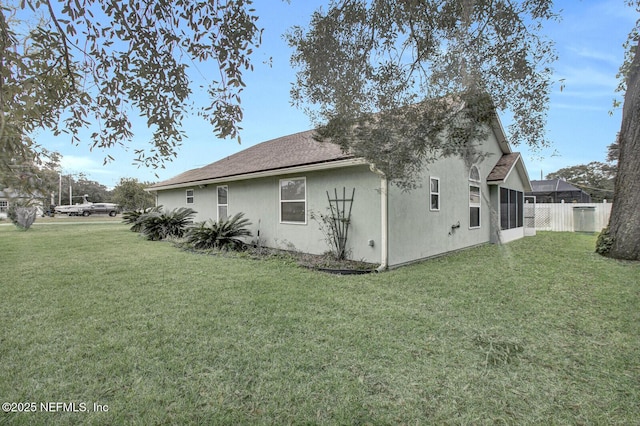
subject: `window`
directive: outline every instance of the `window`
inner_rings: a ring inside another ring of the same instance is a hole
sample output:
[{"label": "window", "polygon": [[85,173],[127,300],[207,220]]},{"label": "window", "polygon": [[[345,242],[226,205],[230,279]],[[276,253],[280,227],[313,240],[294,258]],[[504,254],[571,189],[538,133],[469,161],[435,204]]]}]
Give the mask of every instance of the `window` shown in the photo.
[{"label": "window", "polygon": [[469,228],[480,228],[481,224],[480,214],[481,216],[481,187],[477,184],[481,182],[480,174],[478,168],[474,165],[472,165],[469,171],[469,181],[471,182],[469,185]]},{"label": "window", "polygon": [[523,219],[524,197],[523,192],[514,190],[507,188],[500,188],[500,219],[501,229],[505,230],[523,226]]},{"label": "window", "polygon": [[285,223],[299,223],[306,224],[306,178],[280,179],[280,222]]},{"label": "window", "polygon": [[190,189],[186,190],[186,203],[189,204],[193,204],[194,202],[194,191],[193,189]]},{"label": "window", "polygon": [[228,186],[217,186],[217,215],[218,221],[225,220],[228,218]]},{"label": "window", "polygon": [[440,187],[439,182],[440,182],[439,178],[435,178],[431,177],[430,180],[430,211],[440,211]]},{"label": "window", "polygon": [[0,213],[6,213],[8,209],[8,201],[0,201]]},{"label": "window", "polygon": [[470,167],[469,179],[470,181],[479,182],[481,181],[479,172],[478,168],[474,165]]},{"label": "window", "polygon": [[476,185],[469,185],[469,212],[470,216],[469,225],[470,228],[480,228],[480,218],[481,202],[480,187]]}]

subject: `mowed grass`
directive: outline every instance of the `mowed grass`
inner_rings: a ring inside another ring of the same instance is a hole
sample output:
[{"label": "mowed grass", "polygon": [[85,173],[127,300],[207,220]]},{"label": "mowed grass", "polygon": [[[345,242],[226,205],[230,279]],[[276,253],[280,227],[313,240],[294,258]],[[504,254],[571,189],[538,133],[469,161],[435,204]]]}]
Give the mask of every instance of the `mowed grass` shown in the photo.
[{"label": "mowed grass", "polygon": [[[37,413],[0,413],[1,424],[538,424],[639,424],[640,412],[640,265],[605,259],[593,253],[595,236],[563,233],[544,233],[503,246],[488,245],[381,274],[342,277],[301,269],[285,259],[263,261],[237,257],[199,255],[178,250],[170,244],[144,241],[121,224],[41,225],[22,233],[11,226],[0,226],[0,269],[3,273],[0,295],[0,402],[38,403]],[[42,412],[39,404],[53,402],[85,404],[87,412]],[[93,403],[109,407],[107,412],[93,412]]]}]

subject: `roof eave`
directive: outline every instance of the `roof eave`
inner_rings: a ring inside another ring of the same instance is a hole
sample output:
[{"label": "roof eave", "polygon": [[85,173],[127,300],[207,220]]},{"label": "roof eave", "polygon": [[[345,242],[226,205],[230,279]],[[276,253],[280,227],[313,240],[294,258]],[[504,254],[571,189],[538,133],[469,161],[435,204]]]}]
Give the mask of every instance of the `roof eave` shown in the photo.
[{"label": "roof eave", "polygon": [[360,165],[368,165],[369,163],[365,159],[359,158],[350,158],[347,159],[317,163],[275,169],[235,175],[179,183],[145,188],[145,191],[152,192],[173,189],[187,188],[197,186],[238,181],[261,178],[288,174],[303,173],[355,166]]},{"label": "roof eave", "polygon": [[488,180],[487,183],[489,185],[500,185],[505,183],[508,179],[510,175],[514,168],[518,168],[519,173],[523,180],[524,187],[525,192],[532,192],[532,185],[521,154],[519,152],[518,156],[508,171],[503,179],[499,180]]},{"label": "roof eave", "polygon": [[491,122],[491,125],[500,147],[503,153],[506,154],[512,153],[512,150],[507,140],[505,132],[500,119],[496,111]]}]

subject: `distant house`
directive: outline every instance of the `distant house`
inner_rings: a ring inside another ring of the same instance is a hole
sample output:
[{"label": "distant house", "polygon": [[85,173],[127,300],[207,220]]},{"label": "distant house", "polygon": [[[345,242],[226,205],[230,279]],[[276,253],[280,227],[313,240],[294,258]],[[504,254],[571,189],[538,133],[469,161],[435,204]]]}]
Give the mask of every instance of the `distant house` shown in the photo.
[{"label": "distant house", "polygon": [[467,167],[461,158],[443,158],[424,169],[421,175],[421,188],[405,193],[392,183],[372,164],[343,151],[336,144],[315,141],[313,131],[306,131],[264,142],[203,167],[188,171],[146,189],[156,195],[156,203],[167,210],[182,207],[190,207],[198,212],[195,220],[222,219],[241,211],[251,221],[254,236],[259,231],[264,245],[277,248],[293,248],[308,253],[321,254],[329,249],[312,213],[326,213],[328,209],[327,191],[333,194],[336,187],[340,196],[344,187],[349,194],[355,189],[348,243],[351,258],[380,264],[381,269],[395,266],[490,242],[507,242],[524,236],[523,209],[524,193],[532,189],[521,155],[511,151],[497,118],[489,135],[480,148],[489,154],[482,161]]},{"label": "distant house", "polygon": [[22,194],[10,189],[5,188],[4,190],[0,190],[0,218],[6,218],[7,216],[8,210],[12,203],[19,201],[30,201],[32,206],[33,205],[42,210],[43,203],[39,196],[35,201],[33,196],[29,196]]},{"label": "distant house", "polygon": [[581,203],[591,203],[591,197],[589,194],[565,181],[560,179],[554,179],[550,180],[531,180],[532,190],[526,193],[527,196],[536,196],[536,203],[562,203],[560,202],[570,203],[574,202]]}]

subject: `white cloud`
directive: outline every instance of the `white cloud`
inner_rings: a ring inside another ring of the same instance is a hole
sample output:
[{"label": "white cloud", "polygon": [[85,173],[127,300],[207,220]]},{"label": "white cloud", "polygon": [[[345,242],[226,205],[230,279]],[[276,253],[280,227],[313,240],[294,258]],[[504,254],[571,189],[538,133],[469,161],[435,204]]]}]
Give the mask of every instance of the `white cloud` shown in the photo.
[{"label": "white cloud", "polygon": [[605,62],[610,65],[615,67],[619,67],[622,60],[611,52],[605,52],[594,49],[584,46],[577,47],[567,47],[568,50],[573,53],[580,57]]},{"label": "white cloud", "polygon": [[614,96],[614,91],[618,84],[615,72],[611,72],[601,69],[596,69],[590,66],[584,67],[564,66],[556,72],[554,77],[559,80],[563,80],[565,90],[578,87],[582,88],[586,87],[590,88],[592,93],[594,88],[600,89],[605,88],[609,89],[611,96]]},{"label": "white cloud", "polygon": [[110,176],[115,174],[115,172],[109,169],[107,164],[104,166],[93,158],[85,156],[64,155],[61,160],[61,166],[64,173],[83,173],[89,176],[94,175]]}]

